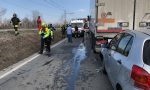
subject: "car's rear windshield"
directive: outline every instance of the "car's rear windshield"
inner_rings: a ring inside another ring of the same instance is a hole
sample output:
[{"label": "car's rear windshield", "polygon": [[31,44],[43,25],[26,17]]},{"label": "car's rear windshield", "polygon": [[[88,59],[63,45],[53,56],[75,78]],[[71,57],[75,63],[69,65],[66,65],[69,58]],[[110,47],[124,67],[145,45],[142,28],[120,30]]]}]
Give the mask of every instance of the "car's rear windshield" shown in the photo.
[{"label": "car's rear windshield", "polygon": [[143,60],[145,64],[150,65],[150,40],[147,40],[144,45],[143,54]]}]

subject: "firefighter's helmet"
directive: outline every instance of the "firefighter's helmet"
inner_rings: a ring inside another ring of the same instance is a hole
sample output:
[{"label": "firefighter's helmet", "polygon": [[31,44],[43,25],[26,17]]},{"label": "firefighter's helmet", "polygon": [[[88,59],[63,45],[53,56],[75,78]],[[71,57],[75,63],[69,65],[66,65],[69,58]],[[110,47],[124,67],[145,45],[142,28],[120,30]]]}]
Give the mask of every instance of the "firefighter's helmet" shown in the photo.
[{"label": "firefighter's helmet", "polygon": [[17,14],[15,13],[14,12],[13,17],[17,17]]}]

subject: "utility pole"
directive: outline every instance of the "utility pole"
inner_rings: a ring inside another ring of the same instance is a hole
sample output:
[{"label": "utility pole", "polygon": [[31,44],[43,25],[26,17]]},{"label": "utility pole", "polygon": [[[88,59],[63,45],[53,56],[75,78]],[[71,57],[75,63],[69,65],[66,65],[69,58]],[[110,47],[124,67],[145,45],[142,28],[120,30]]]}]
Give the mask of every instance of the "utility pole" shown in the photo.
[{"label": "utility pole", "polygon": [[65,19],[64,23],[66,26],[66,21],[67,15],[66,10],[64,10],[64,21]]},{"label": "utility pole", "polygon": [[73,13],[69,13],[65,11],[67,10],[64,10],[64,23],[66,26],[67,20],[67,15],[70,14],[75,14]]},{"label": "utility pole", "polygon": [[134,0],[134,4],[133,13],[133,31],[135,28],[135,20],[136,8],[136,0]]}]

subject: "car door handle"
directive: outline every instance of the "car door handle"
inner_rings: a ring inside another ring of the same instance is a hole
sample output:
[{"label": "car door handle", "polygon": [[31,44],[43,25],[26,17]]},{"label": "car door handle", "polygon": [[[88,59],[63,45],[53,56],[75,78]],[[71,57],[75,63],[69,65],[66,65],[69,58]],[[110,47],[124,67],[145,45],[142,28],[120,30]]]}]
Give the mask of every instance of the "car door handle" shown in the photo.
[{"label": "car door handle", "polygon": [[117,60],[117,63],[122,64],[121,60]]},{"label": "car door handle", "polygon": [[111,56],[111,53],[109,53],[108,56]]}]

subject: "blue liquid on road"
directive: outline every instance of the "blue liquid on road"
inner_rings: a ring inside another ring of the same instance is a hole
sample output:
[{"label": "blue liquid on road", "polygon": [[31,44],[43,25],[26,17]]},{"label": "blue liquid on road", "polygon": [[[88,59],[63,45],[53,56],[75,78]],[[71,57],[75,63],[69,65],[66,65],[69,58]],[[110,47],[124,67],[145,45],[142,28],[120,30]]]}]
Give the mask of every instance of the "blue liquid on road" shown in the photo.
[{"label": "blue liquid on road", "polygon": [[86,59],[87,55],[86,57],[87,50],[86,52],[86,48],[83,43],[81,43],[78,48],[77,48],[73,50],[74,56],[72,59],[72,70],[71,74],[68,79],[68,86],[67,90],[75,90],[75,83],[78,77],[78,76],[80,69],[80,65],[82,61]]}]

